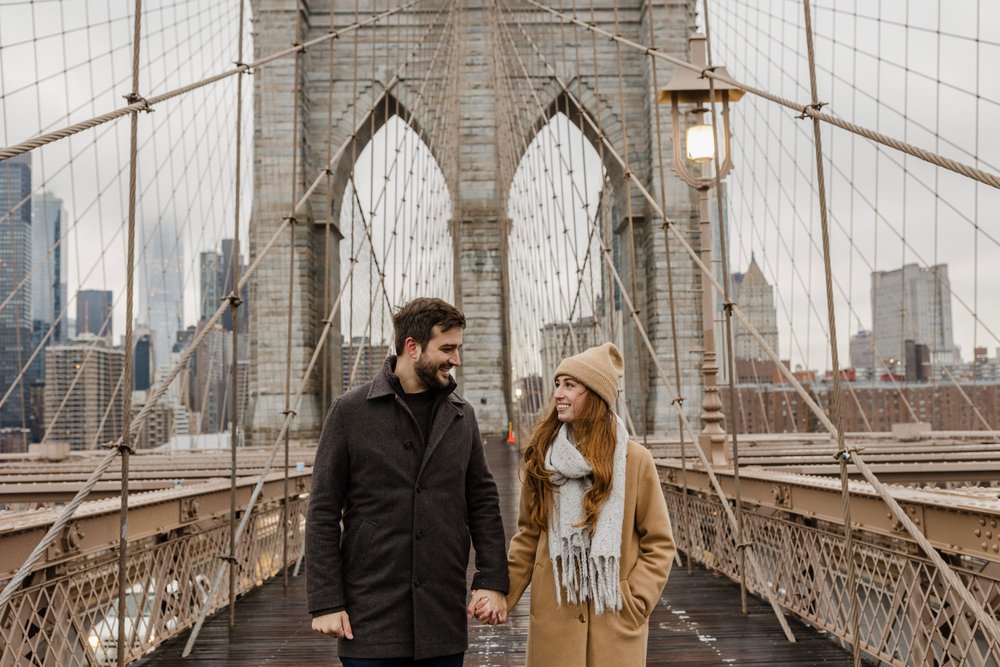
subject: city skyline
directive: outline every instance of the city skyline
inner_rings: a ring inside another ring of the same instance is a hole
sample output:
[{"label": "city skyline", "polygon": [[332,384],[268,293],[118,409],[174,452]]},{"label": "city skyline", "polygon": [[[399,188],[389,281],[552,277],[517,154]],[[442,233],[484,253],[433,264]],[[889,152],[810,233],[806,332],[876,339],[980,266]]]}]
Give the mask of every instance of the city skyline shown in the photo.
[{"label": "city skyline", "polygon": [[[232,130],[235,123],[235,78],[162,105],[142,118],[140,129],[136,221],[136,323],[140,323],[139,291],[146,244],[159,237],[168,248],[178,248],[185,259],[181,267],[184,308],[181,319],[185,327],[198,321],[197,257],[200,250],[216,247],[223,237],[232,237],[235,216]],[[29,7],[3,5],[3,34],[20,36],[3,50],[5,98],[0,102],[0,145],[10,146],[26,138],[121,106],[131,78],[131,8],[119,4],[103,5],[87,0],[77,3],[55,3]],[[127,196],[129,164],[127,124],[117,123],[22,156],[33,164],[32,195],[47,191],[63,200],[68,220],[62,232],[67,263],[67,293],[71,299],[81,289],[111,290],[115,295],[112,339],[119,341],[124,332]],[[218,6],[220,25],[226,27],[192,42],[187,29],[205,8],[192,3],[175,6],[168,12],[154,2],[144,21],[143,62],[139,79],[144,90],[164,91],[215,74],[220,66],[230,66],[236,52],[238,6]],[[253,129],[253,86],[247,86],[243,105],[245,146],[250,146]],[[240,235],[246,239],[253,185],[246,181],[240,204]],[[67,65],[62,53],[84,54],[94,44],[103,44],[86,67]],[[252,151],[244,149],[243,174],[252,174]],[[68,33],[52,32],[59,25],[89,27]],[[53,74],[35,83],[31,73],[39,71]],[[32,49],[31,39],[38,39],[46,48]],[[94,16],[101,16],[100,27],[88,26]],[[173,51],[167,44],[185,44],[185,48]],[[250,34],[251,12],[247,12],[247,30]],[[247,53],[252,53],[252,39],[247,40]],[[68,317],[76,312],[70,302]]]}]

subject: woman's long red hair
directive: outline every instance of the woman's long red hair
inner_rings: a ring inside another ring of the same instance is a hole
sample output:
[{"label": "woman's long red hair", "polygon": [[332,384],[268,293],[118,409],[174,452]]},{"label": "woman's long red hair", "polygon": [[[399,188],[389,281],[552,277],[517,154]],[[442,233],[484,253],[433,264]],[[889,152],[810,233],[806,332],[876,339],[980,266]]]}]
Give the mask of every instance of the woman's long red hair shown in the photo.
[{"label": "woman's long red hair", "polygon": [[[568,426],[573,440],[593,470],[593,484],[584,498],[584,519],[579,526],[586,526],[592,534],[595,527],[601,507],[611,491],[614,453],[617,435],[617,424],[613,413],[606,402],[587,388],[580,413]],[[554,489],[544,463],[545,455],[563,424],[558,418],[554,401],[535,425],[524,454],[524,490],[529,493],[528,502],[529,521],[544,530],[548,527],[547,519],[552,503]]]}]

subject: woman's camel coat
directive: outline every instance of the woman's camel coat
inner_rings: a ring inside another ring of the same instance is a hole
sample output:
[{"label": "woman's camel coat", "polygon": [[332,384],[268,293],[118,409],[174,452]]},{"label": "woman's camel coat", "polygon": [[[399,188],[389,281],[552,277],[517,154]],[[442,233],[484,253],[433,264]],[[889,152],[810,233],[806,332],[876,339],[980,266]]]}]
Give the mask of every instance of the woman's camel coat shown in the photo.
[{"label": "woman's camel coat", "polygon": [[548,532],[528,522],[527,487],[522,487],[517,533],[512,540],[508,554],[510,590],[507,600],[509,610],[514,607],[530,584],[530,621],[526,663],[530,667],[553,667],[606,666],[637,667],[645,665],[649,618],[667,580],[675,550],[667,509],[651,453],[639,444],[629,441],[626,457],[625,503],[622,531],[622,552],[620,572],[623,607],[618,614],[610,611],[595,616],[592,603],[584,605],[558,604],[555,593],[553,567],[549,556]]}]

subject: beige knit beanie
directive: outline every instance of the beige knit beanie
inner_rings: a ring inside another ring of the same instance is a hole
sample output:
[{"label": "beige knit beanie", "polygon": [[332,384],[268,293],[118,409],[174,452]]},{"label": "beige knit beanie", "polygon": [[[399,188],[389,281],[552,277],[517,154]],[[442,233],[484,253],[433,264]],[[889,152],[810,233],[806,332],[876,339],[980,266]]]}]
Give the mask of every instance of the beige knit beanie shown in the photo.
[{"label": "beige knit beanie", "polygon": [[576,379],[603,399],[608,405],[613,407],[619,392],[619,380],[623,375],[624,369],[623,358],[617,346],[610,342],[599,346],[590,348],[576,355],[564,359],[556,369],[554,377],[567,375]]}]

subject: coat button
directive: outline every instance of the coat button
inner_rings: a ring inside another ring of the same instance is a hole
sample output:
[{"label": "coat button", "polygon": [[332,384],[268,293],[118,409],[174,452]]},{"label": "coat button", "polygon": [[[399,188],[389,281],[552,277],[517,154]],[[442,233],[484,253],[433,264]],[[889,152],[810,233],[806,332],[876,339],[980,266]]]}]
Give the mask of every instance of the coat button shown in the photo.
[{"label": "coat button", "polygon": [[420,588],[422,584],[421,580],[418,578],[416,579],[415,579],[413,584],[414,588]]},{"label": "coat button", "polygon": [[586,621],[586,617],[585,615],[581,613],[578,618],[578,619],[581,623],[585,623]]},{"label": "coat button", "polygon": [[411,441],[405,441],[403,444],[403,448],[407,450],[411,450],[413,447],[413,445]]},{"label": "coat button", "polygon": [[417,540],[421,540],[422,539],[424,534],[423,533],[422,531],[418,530],[417,532],[416,530],[415,536]]},{"label": "coat button", "polygon": [[417,483],[415,491],[418,493],[422,492],[423,488],[422,485],[418,484]]}]

